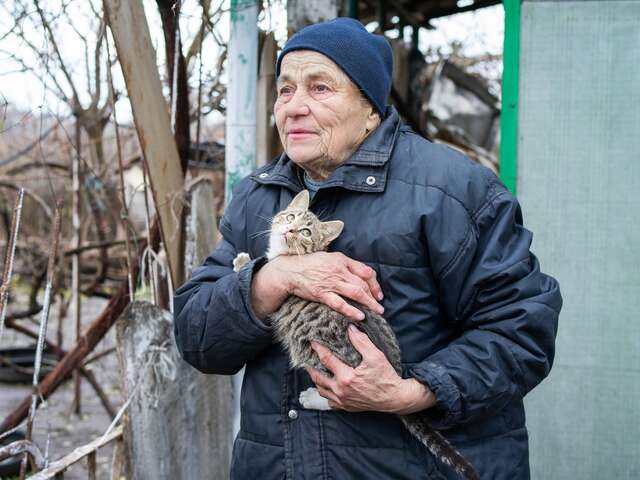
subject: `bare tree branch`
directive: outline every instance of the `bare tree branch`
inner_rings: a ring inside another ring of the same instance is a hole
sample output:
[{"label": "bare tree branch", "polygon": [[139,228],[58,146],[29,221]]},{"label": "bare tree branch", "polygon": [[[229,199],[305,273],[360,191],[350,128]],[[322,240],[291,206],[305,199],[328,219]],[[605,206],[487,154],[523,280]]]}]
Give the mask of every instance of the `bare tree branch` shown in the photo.
[{"label": "bare tree branch", "polygon": [[73,98],[74,106],[76,107],[80,105],[79,97],[75,85],[65,64],[57,42],[50,25],[45,16],[40,6],[39,0],[33,0],[37,11],[51,43],[58,59],[59,66],[69,85],[73,93]]},{"label": "bare tree branch", "polygon": [[192,59],[196,56],[204,39],[205,30],[210,21],[210,10],[211,0],[201,0],[202,14],[202,18],[200,26],[198,29],[197,33],[188,49],[187,53],[185,56],[185,61],[188,69]]},{"label": "bare tree branch", "polygon": [[51,218],[52,214],[51,209],[46,201],[41,197],[33,191],[17,185],[8,179],[4,179],[0,178],[0,187],[8,188],[14,190],[19,191],[20,189],[24,189],[24,194],[32,198],[40,206],[47,216]]}]

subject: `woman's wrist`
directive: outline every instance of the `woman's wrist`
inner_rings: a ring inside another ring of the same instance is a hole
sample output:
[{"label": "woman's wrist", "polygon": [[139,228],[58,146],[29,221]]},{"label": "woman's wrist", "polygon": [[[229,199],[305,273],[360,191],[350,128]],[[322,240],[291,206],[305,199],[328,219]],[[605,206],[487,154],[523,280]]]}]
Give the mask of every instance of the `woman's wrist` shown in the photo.
[{"label": "woman's wrist", "polygon": [[396,407],[393,412],[402,415],[406,415],[427,409],[435,406],[436,402],[435,396],[429,388],[415,379],[411,378],[401,380],[398,392],[396,396],[397,400]]},{"label": "woman's wrist", "polygon": [[263,320],[270,314],[274,312],[279,308],[289,295],[290,288],[287,278],[278,267],[279,257],[268,262],[264,266],[254,273],[251,286],[251,300],[252,308],[255,314],[259,319]]}]

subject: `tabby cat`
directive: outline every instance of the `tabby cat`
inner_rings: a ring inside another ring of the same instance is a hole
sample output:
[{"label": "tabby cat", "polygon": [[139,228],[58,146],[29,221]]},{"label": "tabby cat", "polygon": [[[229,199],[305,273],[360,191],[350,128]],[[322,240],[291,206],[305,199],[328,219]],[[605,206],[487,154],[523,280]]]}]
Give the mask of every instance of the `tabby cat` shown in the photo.
[{"label": "tabby cat", "polygon": [[[312,367],[327,374],[332,375],[320,362],[316,353],[311,346],[312,340],[329,348],[335,356],[353,368],[360,364],[362,357],[349,340],[347,329],[351,323],[367,334],[376,347],[383,352],[397,373],[401,376],[401,358],[399,345],[394,333],[385,319],[362,305],[356,305],[367,317],[362,321],[353,321],[323,304],[290,296],[278,310],[269,316],[277,338],[288,351],[292,368]],[[281,255],[299,255],[326,250],[331,241],[338,237],[345,225],[340,221],[321,222],[309,209],[309,192],[303,189],[291,202],[287,208],[273,217],[267,254],[269,260]],[[431,427],[424,416],[419,413],[399,416],[406,428],[442,462],[452,468],[463,478],[471,480],[480,479],[473,466],[438,432]],[[309,388],[300,394],[299,401],[304,408],[320,410],[330,410],[328,402],[315,388]],[[250,260],[248,253],[240,253],[234,260],[234,270],[237,271]]]}]

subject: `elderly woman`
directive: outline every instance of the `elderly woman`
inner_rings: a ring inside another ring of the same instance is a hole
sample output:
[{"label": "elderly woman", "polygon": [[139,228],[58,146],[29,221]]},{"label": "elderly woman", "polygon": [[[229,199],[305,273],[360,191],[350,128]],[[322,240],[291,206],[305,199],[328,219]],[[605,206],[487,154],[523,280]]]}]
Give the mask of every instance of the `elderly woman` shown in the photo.
[{"label": "elderly woman", "polygon": [[[175,294],[175,334],[183,359],[205,373],[234,374],[246,365],[241,402],[241,428],[234,445],[231,473],[232,479],[385,479],[456,478],[404,430],[394,414],[427,410],[433,424],[472,462],[483,479],[529,479],[528,446],[522,398],[547,375],[551,367],[561,297],[556,281],[540,272],[537,259],[529,250],[532,234],[523,227],[519,204],[491,172],[450,149],[430,143],[403,125],[395,109],[386,105],[392,77],[392,52],[385,38],[368,33],[358,21],[342,18],[304,28],[287,42],[277,61],[276,123],[285,153],[238,184],[220,227],[223,238],[211,256]],[[319,346],[318,353],[334,377],[289,368],[287,356],[274,340],[268,318],[291,294],[324,303],[357,320],[363,314],[344,300],[351,299],[383,314],[396,333],[402,350],[403,374],[401,378],[365,335],[349,334],[364,358],[359,368],[349,368]],[[266,220],[287,206],[294,195],[306,187],[312,194],[310,209],[326,219],[341,219],[346,226],[328,253],[278,257],[266,262],[267,237],[258,234],[268,228]],[[299,393],[315,385],[331,404],[331,411],[306,410],[298,402]],[[248,252],[253,260],[235,274],[231,263],[238,252]]]}]

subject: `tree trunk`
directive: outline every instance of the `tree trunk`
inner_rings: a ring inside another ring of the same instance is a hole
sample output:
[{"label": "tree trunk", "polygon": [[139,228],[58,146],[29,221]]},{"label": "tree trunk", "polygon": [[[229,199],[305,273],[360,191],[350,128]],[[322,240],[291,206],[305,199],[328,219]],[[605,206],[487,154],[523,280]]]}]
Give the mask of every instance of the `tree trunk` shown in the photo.
[{"label": "tree trunk", "polygon": [[[178,41],[178,57],[176,91],[171,94],[177,95],[176,104],[174,137],[182,163],[183,172],[186,172],[190,147],[189,91],[185,59],[182,53],[182,42]],[[170,88],[174,83],[174,66],[176,39],[175,41],[177,22],[179,15],[178,9],[180,3],[173,0],[156,0],[162,23],[165,42],[165,49],[168,81]]]}]

